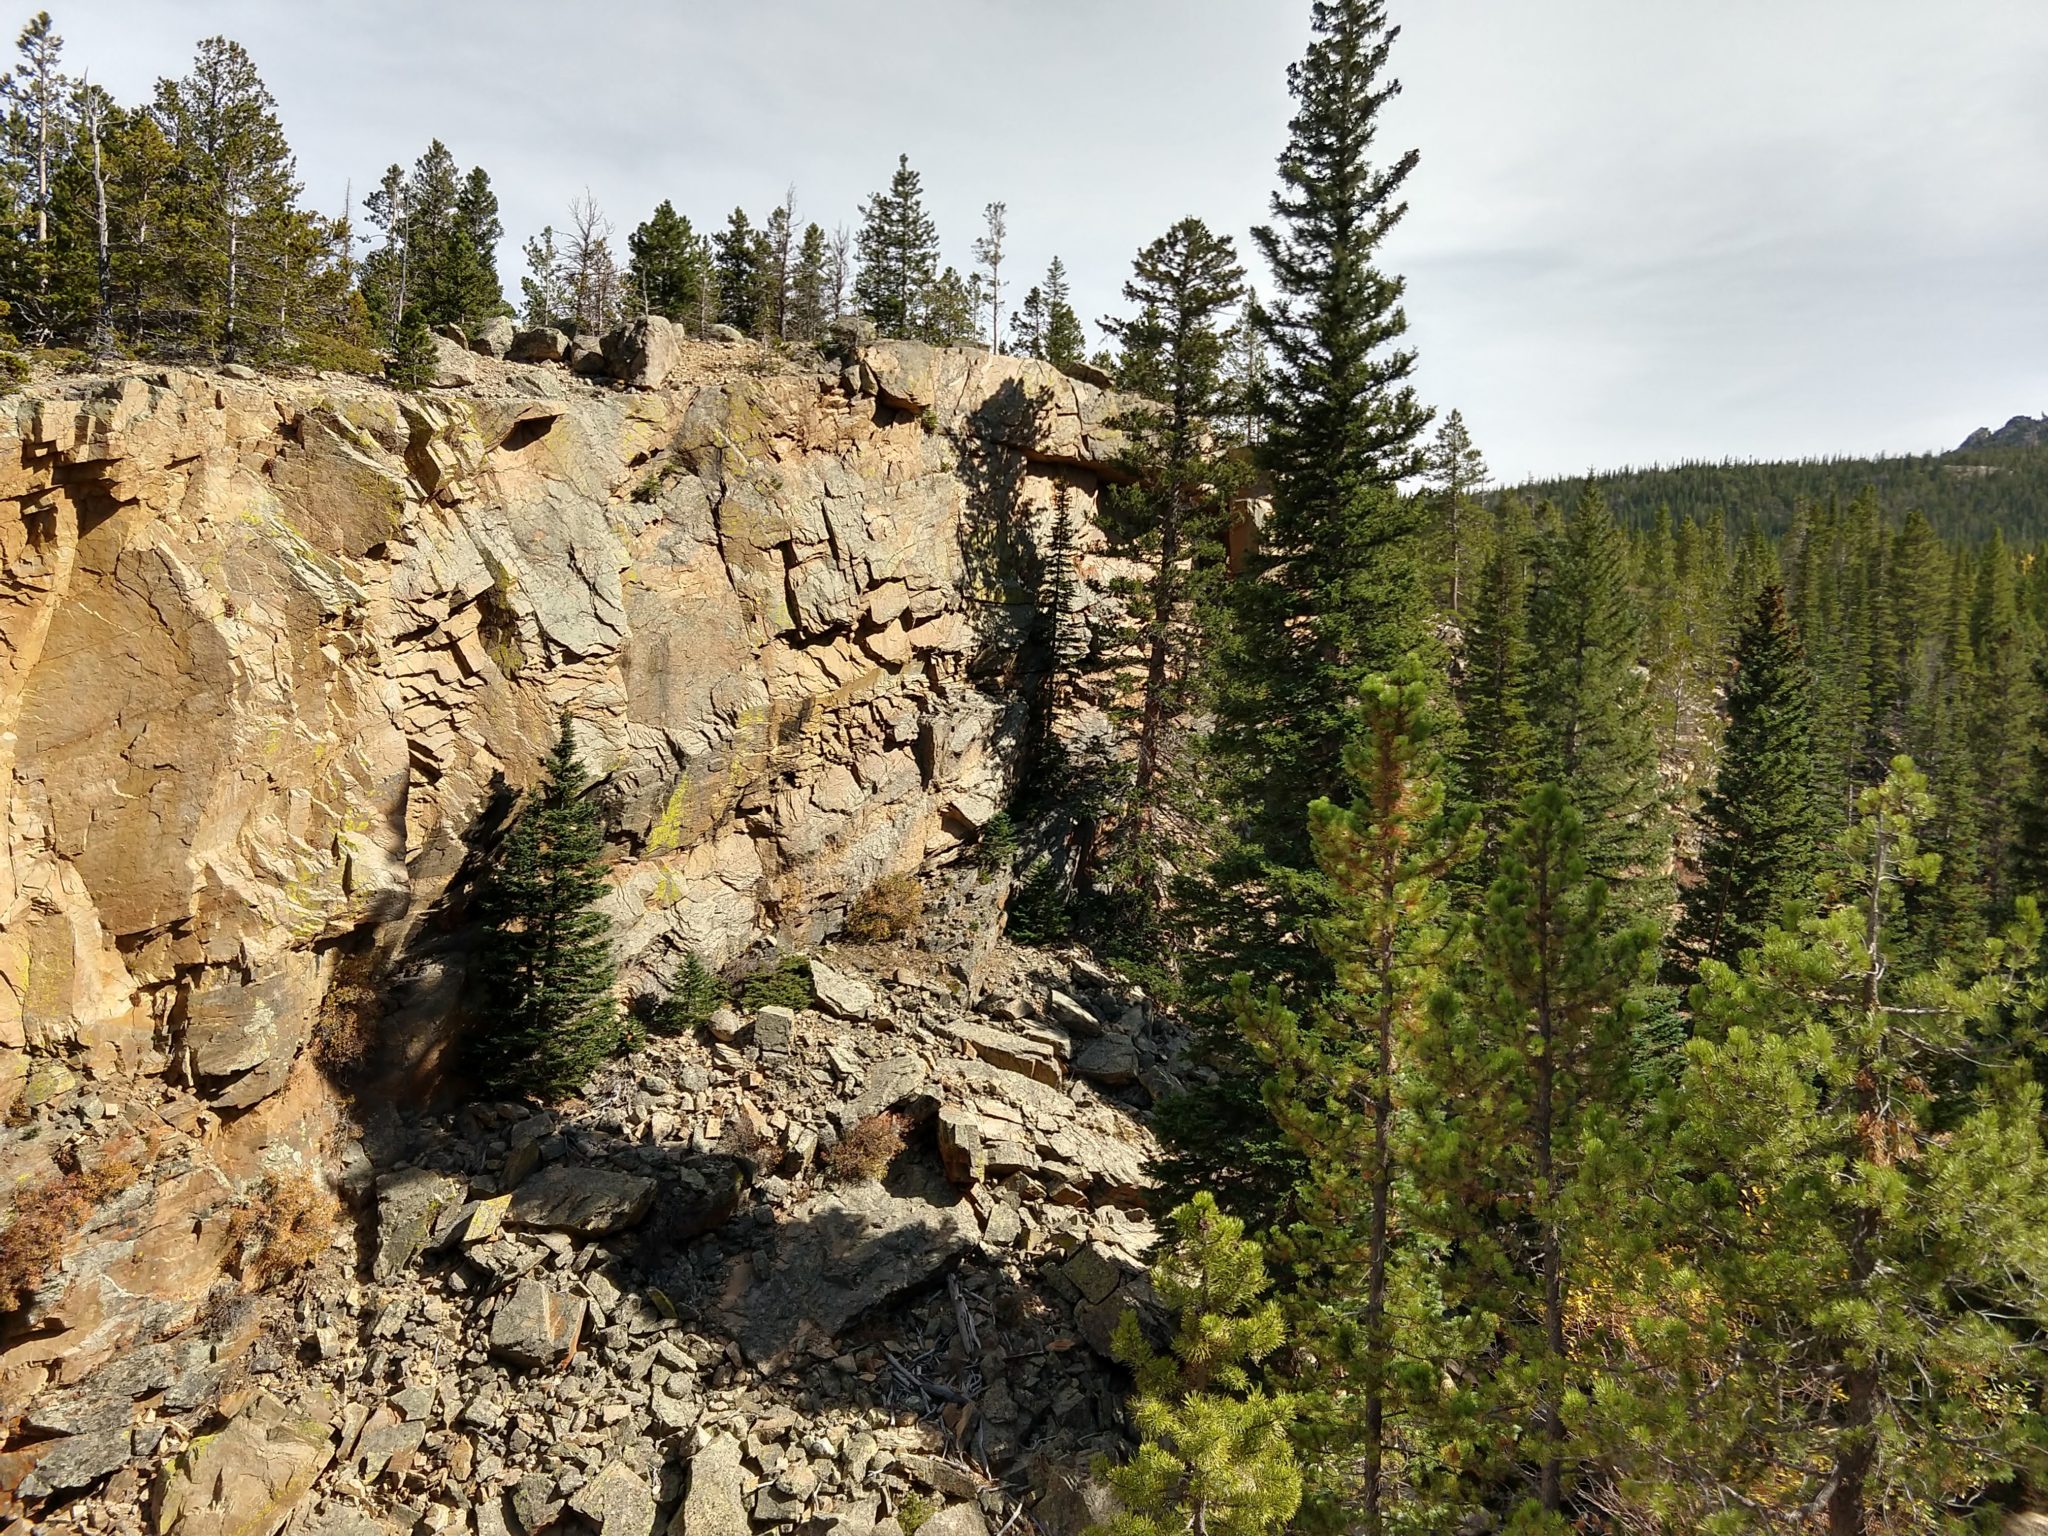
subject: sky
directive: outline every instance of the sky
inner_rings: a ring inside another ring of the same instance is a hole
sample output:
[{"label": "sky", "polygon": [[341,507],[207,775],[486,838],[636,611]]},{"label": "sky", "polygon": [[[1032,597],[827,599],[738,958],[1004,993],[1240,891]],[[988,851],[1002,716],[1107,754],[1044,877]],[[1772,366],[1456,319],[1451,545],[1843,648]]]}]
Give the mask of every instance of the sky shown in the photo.
[{"label": "sky", "polygon": [[[1383,116],[1380,154],[1420,149],[1407,217],[1383,247],[1384,265],[1404,275],[1418,390],[1433,407],[1460,409],[1499,481],[1680,460],[1936,451],[2015,414],[2048,414],[2048,3],[2015,0],[1391,0],[1401,94]],[[68,64],[130,102],[187,65],[197,38],[223,33],[248,47],[276,98],[312,204],[335,211],[436,136],[495,179],[509,236],[500,267],[516,298],[520,244],[588,188],[623,235],[665,197],[706,229],[743,204],[757,220],[793,185],[800,219],[848,224],[907,152],[953,261],[965,269],[986,203],[1008,204],[1012,272],[1028,280],[1061,254],[1085,320],[1116,312],[1132,253],[1188,213],[1241,241],[1263,218],[1290,112],[1285,72],[1308,38],[1308,0],[519,0],[50,0]]]}]

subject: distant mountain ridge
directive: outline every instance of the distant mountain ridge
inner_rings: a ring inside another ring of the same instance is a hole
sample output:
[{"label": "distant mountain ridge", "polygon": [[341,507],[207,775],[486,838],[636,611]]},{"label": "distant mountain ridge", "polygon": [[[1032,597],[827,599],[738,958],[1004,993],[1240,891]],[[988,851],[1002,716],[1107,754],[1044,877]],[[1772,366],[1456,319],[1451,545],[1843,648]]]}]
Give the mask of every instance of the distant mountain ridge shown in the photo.
[{"label": "distant mountain ridge", "polygon": [[1989,448],[2033,448],[2048,446],[2048,414],[2038,419],[2017,414],[1999,429],[1980,428],[1968,436],[1956,451],[1965,452]]},{"label": "distant mountain ridge", "polygon": [[1676,520],[1690,517],[1699,522],[1723,515],[1733,535],[1753,525],[1774,536],[1790,528],[1799,506],[1847,502],[1869,492],[1892,522],[1919,509],[1944,536],[1980,542],[1999,532],[2010,542],[2028,545],[2048,542],[2048,418],[2013,417],[2004,427],[1978,429],[1953,451],[1936,454],[1778,461],[1694,462],[1531,481],[1511,488],[1526,499],[1570,503],[1590,481],[1624,524],[1646,528],[1663,508]]}]

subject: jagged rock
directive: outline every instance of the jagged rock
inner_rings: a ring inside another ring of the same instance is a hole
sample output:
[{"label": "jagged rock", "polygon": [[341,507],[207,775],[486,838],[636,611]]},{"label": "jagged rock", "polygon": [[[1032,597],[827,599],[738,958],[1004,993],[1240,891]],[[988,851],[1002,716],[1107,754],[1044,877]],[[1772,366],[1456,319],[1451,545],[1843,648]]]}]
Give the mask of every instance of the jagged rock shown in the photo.
[{"label": "jagged rock", "polygon": [[1090,1529],[1108,1524],[1117,1514],[1119,1506],[1114,1496],[1106,1486],[1087,1476],[1058,1469],[1052,1475],[1052,1484],[1029,1512],[1047,1536],[1084,1536]]},{"label": "jagged rock", "polygon": [[130,1431],[125,1426],[118,1428],[103,1428],[33,1445],[27,1452],[35,1458],[34,1468],[22,1482],[21,1491],[30,1497],[76,1492],[95,1485],[126,1464],[132,1454]]},{"label": "jagged rock", "polygon": [[376,1247],[372,1263],[372,1278],[384,1282],[395,1278],[426,1248],[436,1222],[443,1212],[460,1205],[467,1193],[466,1184],[457,1178],[419,1168],[405,1168],[377,1179]]},{"label": "jagged rock", "polygon": [[492,1317],[489,1339],[491,1354],[514,1365],[532,1368],[554,1365],[569,1355],[578,1341],[587,1308],[585,1300],[561,1295],[538,1280],[530,1278],[520,1280],[510,1295],[501,1302]]},{"label": "jagged rock", "polygon": [[476,355],[459,336],[453,339],[437,334],[432,338],[436,361],[432,384],[438,388],[458,388],[473,385],[477,379]]},{"label": "jagged rock", "polygon": [[855,1320],[910,1290],[934,1280],[977,1243],[980,1233],[971,1207],[943,1185],[904,1197],[877,1183],[867,1183],[812,1198],[782,1225],[772,1274],[747,1299],[738,1335],[750,1359],[774,1359],[809,1337],[833,1338]]},{"label": "jagged rock", "polygon": [[1077,1033],[1095,1035],[1101,1032],[1102,1024],[1094,1012],[1065,992],[1055,988],[1047,990],[1047,1017],[1054,1022]]},{"label": "jagged rock", "polygon": [[860,1021],[868,1019],[873,1013],[876,1005],[875,993],[866,983],[821,961],[813,959],[811,963],[811,979],[817,1004],[824,1011],[846,1021]]},{"label": "jagged rock", "polygon": [[652,1179],[590,1167],[555,1163],[530,1176],[513,1192],[503,1220],[514,1227],[564,1232],[585,1237],[603,1236],[622,1231],[640,1222],[652,1205],[657,1187]]},{"label": "jagged rock", "polygon": [[773,1005],[757,1009],[753,1022],[753,1039],[756,1046],[764,1052],[787,1052],[792,1040],[796,1021],[794,1012],[787,1008]]},{"label": "jagged rock", "polygon": [[739,1441],[728,1434],[715,1434],[690,1458],[687,1494],[668,1528],[667,1536],[751,1536],[751,1527],[745,1502],[745,1482]]},{"label": "jagged rock", "polygon": [[483,322],[468,339],[469,348],[481,355],[503,359],[509,354],[518,333],[510,317],[498,316]]},{"label": "jagged rock", "polygon": [[1080,1293],[1087,1302],[1100,1302],[1107,1298],[1121,1282],[1121,1271],[1099,1245],[1091,1242],[1081,1246],[1062,1266],[1062,1274]]},{"label": "jagged rock", "polygon": [[568,1500],[568,1507],[598,1527],[598,1536],[653,1536],[657,1512],[654,1498],[644,1481],[625,1465],[613,1461]]},{"label": "jagged rock", "polygon": [[200,1436],[159,1471],[152,1499],[152,1512],[158,1536],[271,1536],[282,1527],[335,1455],[327,1425],[295,1413],[269,1394],[260,1392],[220,1430]]},{"label": "jagged rock", "polygon": [[956,1503],[947,1506],[931,1516],[920,1528],[919,1536],[990,1536],[986,1520],[977,1505],[966,1503]]},{"label": "jagged rock", "polygon": [[1110,1087],[1128,1086],[1139,1079],[1139,1059],[1134,1044],[1124,1036],[1106,1035],[1089,1042],[1076,1052],[1071,1064],[1073,1072],[1077,1075]]},{"label": "jagged rock", "polygon": [[564,332],[548,327],[541,327],[518,332],[505,354],[510,361],[528,363],[557,363],[566,359],[570,339]]},{"label": "jagged rock", "polygon": [[954,1183],[963,1185],[975,1183],[986,1177],[988,1169],[988,1156],[984,1139],[985,1123],[969,1112],[956,1106],[941,1106],[937,1121],[938,1146],[947,1178]]},{"label": "jagged rock", "polygon": [[906,1107],[913,1101],[928,1097],[931,1089],[931,1073],[923,1059],[915,1055],[899,1054],[887,1058],[870,1070],[859,1094],[835,1115],[843,1130],[870,1115]]},{"label": "jagged rock", "polygon": [[954,1020],[943,1027],[953,1039],[970,1048],[977,1057],[995,1067],[1024,1076],[1046,1085],[1057,1086],[1064,1077],[1055,1049],[1050,1045],[1024,1035]]},{"label": "jagged rock", "polygon": [[898,1465],[913,1481],[953,1499],[970,1500],[977,1498],[985,1481],[970,1470],[938,1457],[910,1453],[898,1458]]},{"label": "jagged rock", "polygon": [[661,315],[647,315],[635,319],[604,338],[602,349],[612,377],[631,387],[651,389],[664,387],[675,372],[681,359],[683,341],[679,329]]}]

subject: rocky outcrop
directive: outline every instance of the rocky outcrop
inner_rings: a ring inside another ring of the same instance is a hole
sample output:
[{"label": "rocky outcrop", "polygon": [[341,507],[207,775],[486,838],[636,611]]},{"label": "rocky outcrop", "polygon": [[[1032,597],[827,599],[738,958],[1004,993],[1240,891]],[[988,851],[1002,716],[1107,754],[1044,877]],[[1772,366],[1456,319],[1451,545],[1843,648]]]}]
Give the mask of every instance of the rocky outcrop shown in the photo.
[{"label": "rocky outcrop", "polygon": [[[137,1149],[141,1174],[88,1216],[0,1333],[0,1403],[19,1404],[186,1326],[234,1253],[234,1212],[266,1178],[331,1169],[345,1119],[313,1057],[375,1021],[378,1100],[433,1084],[461,1020],[463,881],[568,712],[599,783],[615,854],[610,907],[630,980],[662,979],[689,950],[717,964],[764,940],[815,943],[878,876],[945,864],[1003,802],[1029,716],[1018,678],[1037,664],[1039,556],[1060,487],[1085,517],[1116,450],[1113,398],[1033,362],[880,342],[813,369],[644,323],[605,341],[490,332],[474,350],[443,338],[446,388],[404,395],[340,375],[269,379],[144,370],[46,383],[0,407],[0,788],[7,798],[0,909],[0,1188],[22,1190],[65,1176],[56,1155]],[[436,1225],[464,1213],[424,1186],[393,1234],[398,1265],[448,1238]],[[1079,585],[1096,618],[1115,609],[1085,568]],[[713,1182],[696,1192],[705,1213],[730,1196]],[[584,372],[499,359],[565,357]],[[344,1162],[344,1183],[367,1191],[368,1170]]]}]

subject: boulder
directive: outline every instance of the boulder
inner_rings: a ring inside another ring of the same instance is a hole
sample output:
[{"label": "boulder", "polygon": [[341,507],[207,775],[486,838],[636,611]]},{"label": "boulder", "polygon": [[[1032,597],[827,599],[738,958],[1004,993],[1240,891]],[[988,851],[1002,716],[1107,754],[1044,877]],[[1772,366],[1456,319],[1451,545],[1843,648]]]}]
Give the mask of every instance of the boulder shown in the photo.
[{"label": "boulder", "polygon": [[833,1339],[856,1320],[937,1279],[980,1240],[980,1229],[970,1204],[957,1196],[930,1170],[931,1187],[896,1193],[881,1183],[865,1183],[814,1197],[776,1228],[780,1249],[769,1277],[746,1295],[743,1315],[737,1320],[740,1342],[750,1358],[760,1361],[776,1358],[814,1334]]},{"label": "boulder", "polygon": [[1086,1043],[1075,1055],[1071,1066],[1075,1074],[1108,1087],[1124,1087],[1137,1081],[1139,1066],[1137,1051],[1131,1041],[1121,1036],[1107,1035]]},{"label": "boulder", "polygon": [[731,1008],[721,1007],[712,1013],[706,1023],[706,1030],[713,1039],[721,1044],[736,1045],[745,1043],[752,1031],[752,1023]]},{"label": "boulder", "polygon": [[755,1045],[764,1052],[787,1052],[791,1047],[795,1022],[795,1012],[785,1007],[770,1005],[757,1010],[753,1023],[753,1037]]},{"label": "boulder", "polygon": [[468,1192],[465,1182],[452,1176],[417,1168],[404,1168],[377,1179],[376,1247],[372,1263],[372,1279],[385,1283],[397,1277],[425,1248],[440,1215],[462,1204]]},{"label": "boulder", "polygon": [[584,1166],[553,1164],[530,1176],[513,1192],[503,1220],[509,1226],[564,1232],[583,1237],[601,1237],[624,1230],[641,1221],[653,1203],[656,1188],[653,1179]]},{"label": "boulder", "polygon": [[471,350],[481,355],[499,359],[506,357],[514,343],[518,333],[510,317],[499,316],[483,322],[469,338],[468,343]]},{"label": "boulder", "polygon": [[578,334],[572,337],[564,357],[572,372],[582,376],[597,376],[605,374],[608,370],[602,339],[594,335]]},{"label": "boulder", "polygon": [[970,1503],[957,1503],[949,1505],[930,1517],[920,1528],[919,1536],[989,1536],[989,1527],[978,1506]]},{"label": "boulder", "polygon": [[863,316],[843,316],[830,321],[826,329],[827,353],[841,360],[857,359],[862,350],[873,343],[878,335],[874,322]]},{"label": "boulder", "polygon": [[1066,992],[1054,988],[1048,990],[1046,1000],[1046,1018],[1074,1032],[1091,1036],[1101,1033],[1103,1025],[1093,1011]]},{"label": "boulder", "polygon": [[432,338],[436,359],[433,386],[440,388],[452,388],[473,385],[479,376],[476,364],[476,356],[465,343],[437,334]]},{"label": "boulder", "polygon": [[650,389],[661,388],[668,382],[681,360],[683,340],[680,330],[664,317],[650,315],[637,318],[605,337],[602,346],[611,376],[630,387]]},{"label": "boulder", "polygon": [[745,1499],[747,1481],[742,1466],[740,1441],[727,1434],[715,1434],[690,1458],[687,1494],[669,1525],[667,1536],[751,1536],[751,1526]]},{"label": "boulder", "polygon": [[1030,1511],[1032,1518],[1047,1536],[1083,1536],[1092,1528],[1107,1525],[1119,1511],[1118,1502],[1107,1487],[1091,1478],[1054,1469],[1051,1473],[1052,1484]]},{"label": "boulder", "polygon": [[161,1467],[152,1494],[152,1510],[157,1536],[271,1536],[283,1526],[335,1456],[328,1426],[294,1412],[266,1392],[260,1392],[220,1430],[196,1437],[185,1451]]},{"label": "boulder", "polygon": [[[28,1452],[35,1457],[34,1469],[21,1483],[21,1493],[34,1498],[89,1489],[127,1463],[131,1454],[131,1434],[125,1423],[121,1427],[94,1430],[32,1445]],[[128,1405],[122,1404],[124,1420]]]},{"label": "boulder", "polygon": [[705,335],[708,340],[728,344],[743,343],[747,339],[744,332],[728,324],[716,323],[706,328]]},{"label": "boulder", "polygon": [[1090,363],[1076,359],[1060,365],[1062,372],[1068,377],[1101,389],[1114,388],[1115,380],[1107,371]]},{"label": "boulder", "polygon": [[518,332],[505,353],[509,361],[527,363],[557,363],[565,360],[571,342],[564,332],[548,327],[541,327]]},{"label": "boulder", "polygon": [[578,1342],[588,1303],[556,1292],[537,1279],[526,1278],[501,1302],[492,1317],[488,1344],[492,1355],[516,1366],[535,1368],[555,1365],[569,1356]]},{"label": "boulder", "polygon": [[970,1112],[953,1105],[941,1106],[937,1121],[938,1144],[943,1167],[949,1180],[957,1185],[971,1185],[986,1177],[988,1166],[984,1122]]},{"label": "boulder", "polygon": [[822,1011],[847,1021],[861,1021],[872,1017],[876,1004],[875,992],[867,983],[814,959],[811,964],[811,977],[816,1003]]},{"label": "boulder", "polygon": [[1049,1086],[1056,1086],[1062,1081],[1062,1071],[1055,1049],[1050,1045],[1020,1034],[960,1021],[951,1021],[943,1026],[946,1032],[980,1059],[995,1067],[1027,1077]]},{"label": "boulder", "polygon": [[568,1508],[597,1527],[598,1536],[653,1536],[656,1520],[656,1505],[653,1495],[644,1481],[625,1464],[615,1461],[606,1464],[601,1472],[568,1500]]}]

